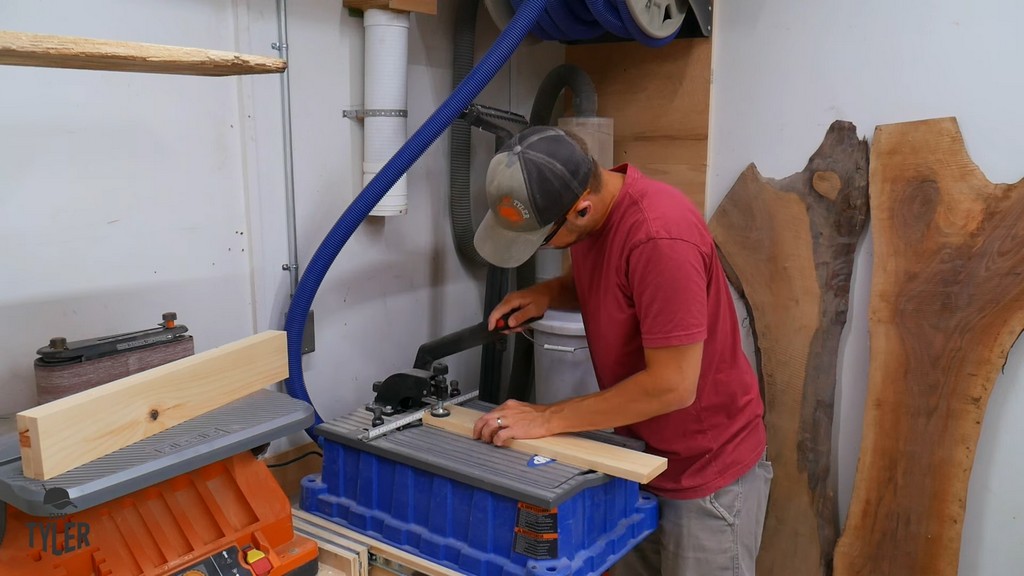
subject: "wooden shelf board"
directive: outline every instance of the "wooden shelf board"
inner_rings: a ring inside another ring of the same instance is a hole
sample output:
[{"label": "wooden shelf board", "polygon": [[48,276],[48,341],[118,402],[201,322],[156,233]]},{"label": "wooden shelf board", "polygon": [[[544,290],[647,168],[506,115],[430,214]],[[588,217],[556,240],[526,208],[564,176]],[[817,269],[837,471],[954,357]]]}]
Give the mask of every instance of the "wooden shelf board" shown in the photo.
[{"label": "wooden shelf board", "polygon": [[343,6],[347,8],[360,10],[364,11],[370,9],[386,9],[405,12],[413,12],[433,15],[437,15],[437,0],[343,0]]},{"label": "wooden shelf board", "polygon": [[206,76],[224,76],[281,73],[287,68],[286,60],[213,50],[66,36],[48,35],[0,30],[0,65],[167,74]]}]

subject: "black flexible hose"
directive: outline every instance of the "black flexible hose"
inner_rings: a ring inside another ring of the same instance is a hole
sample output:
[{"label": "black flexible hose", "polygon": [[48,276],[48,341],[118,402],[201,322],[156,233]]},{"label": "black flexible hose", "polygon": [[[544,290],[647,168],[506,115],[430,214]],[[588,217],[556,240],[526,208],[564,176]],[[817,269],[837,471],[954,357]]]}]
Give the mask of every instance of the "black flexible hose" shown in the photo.
[{"label": "black flexible hose", "polygon": [[[473,241],[475,230],[472,214],[470,181],[471,161],[471,126],[462,119],[458,119],[450,126],[450,148],[449,177],[450,181],[449,206],[452,235],[458,254],[470,264],[480,266],[487,266],[487,262],[476,250]],[[455,6],[456,12],[455,17],[452,85],[454,90],[474,66],[475,41],[478,0],[458,0]]]},{"label": "black flexible hose", "polygon": [[531,126],[546,125],[550,124],[558,97],[567,86],[573,93],[573,109],[576,117],[593,117],[597,115],[597,92],[593,82],[583,69],[571,64],[561,64],[550,71],[542,81],[537,91],[530,114],[529,121]]},{"label": "black flexible hose", "polygon": [[[535,96],[529,120],[531,126],[550,125],[554,116],[554,110],[559,96],[565,88],[569,88],[573,95],[573,114],[578,117],[595,117],[597,113],[597,94],[595,84],[582,68],[569,64],[562,64],[552,69],[542,81]],[[529,402],[535,388],[534,369],[534,350],[533,343],[519,332],[515,337],[508,392],[508,398]],[[536,280],[536,260],[532,258],[516,269],[516,289],[522,289],[534,284]]]}]

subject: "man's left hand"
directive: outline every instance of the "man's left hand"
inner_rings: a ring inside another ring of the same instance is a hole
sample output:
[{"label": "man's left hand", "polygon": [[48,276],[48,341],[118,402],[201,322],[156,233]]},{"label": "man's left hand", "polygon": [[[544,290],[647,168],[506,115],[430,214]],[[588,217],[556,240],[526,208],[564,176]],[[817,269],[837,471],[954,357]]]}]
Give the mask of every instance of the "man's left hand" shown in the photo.
[{"label": "man's left hand", "polygon": [[505,446],[512,439],[528,439],[545,437],[552,434],[549,415],[546,406],[538,405],[512,400],[508,400],[488,413],[480,417],[474,425],[473,437],[498,446]]}]

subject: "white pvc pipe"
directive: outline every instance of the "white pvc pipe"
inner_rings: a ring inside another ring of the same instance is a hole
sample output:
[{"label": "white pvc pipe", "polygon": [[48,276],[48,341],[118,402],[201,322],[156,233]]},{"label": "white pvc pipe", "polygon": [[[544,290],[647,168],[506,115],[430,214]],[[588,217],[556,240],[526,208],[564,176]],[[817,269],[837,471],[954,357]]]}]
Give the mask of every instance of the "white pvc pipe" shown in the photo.
[{"label": "white pvc pipe", "polygon": [[[363,122],[364,138],[363,182],[364,188],[376,174],[407,140],[407,118],[400,116],[374,116],[374,111],[387,110],[403,112],[407,110],[407,78],[409,13],[378,9],[369,9],[364,12],[364,109],[368,112]],[[373,216],[387,216],[405,214],[408,208],[407,193],[407,178],[404,174],[369,214]]]}]

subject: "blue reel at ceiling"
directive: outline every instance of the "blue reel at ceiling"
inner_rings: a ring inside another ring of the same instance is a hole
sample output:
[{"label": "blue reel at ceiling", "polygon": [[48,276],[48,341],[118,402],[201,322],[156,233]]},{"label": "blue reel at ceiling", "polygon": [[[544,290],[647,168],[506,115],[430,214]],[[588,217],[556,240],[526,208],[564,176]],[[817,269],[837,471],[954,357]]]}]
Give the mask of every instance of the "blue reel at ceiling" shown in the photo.
[{"label": "blue reel at ceiling", "polygon": [[[664,46],[673,40],[680,30],[688,4],[682,0],[548,0],[540,18],[531,30],[532,35],[543,40],[569,42],[592,40],[608,34],[627,40],[633,40],[650,47]],[[518,11],[526,0],[508,0],[512,8]]]}]

